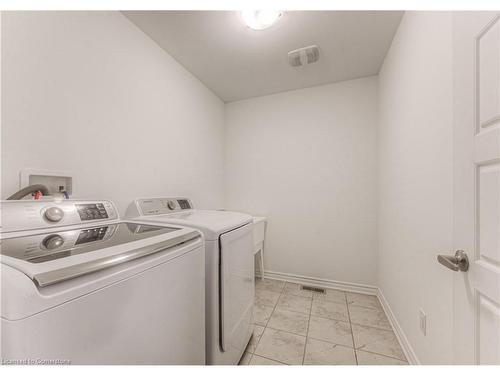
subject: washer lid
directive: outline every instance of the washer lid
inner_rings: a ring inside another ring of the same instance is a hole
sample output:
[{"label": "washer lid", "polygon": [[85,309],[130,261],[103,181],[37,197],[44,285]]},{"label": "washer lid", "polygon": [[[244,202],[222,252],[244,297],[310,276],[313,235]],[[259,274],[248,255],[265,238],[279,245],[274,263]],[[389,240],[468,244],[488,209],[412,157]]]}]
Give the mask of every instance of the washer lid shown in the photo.
[{"label": "washer lid", "polygon": [[108,268],[119,264],[167,250],[177,245],[197,237],[200,233],[190,228],[172,228],[159,225],[155,226],[145,223],[121,222],[111,222],[97,227],[85,227],[63,230],[56,232],[44,232],[23,236],[23,232],[19,232],[14,236],[1,239],[1,262],[19,270],[33,280],[38,286],[43,287]]},{"label": "washer lid", "polygon": [[[129,283],[131,295],[136,292],[134,284],[143,277],[144,272],[154,271],[159,266],[165,263],[178,261],[189,253],[204,253],[200,232],[190,228],[180,228],[179,230],[119,245],[41,263],[33,263],[2,255],[0,265],[2,278],[1,282],[2,300],[1,318],[9,320],[23,319],[66,303],[84,304],[86,296],[122,281]],[[122,302],[126,305],[129,295],[124,294]],[[170,284],[164,288],[172,288]]]},{"label": "washer lid", "polygon": [[32,263],[42,263],[58,259],[74,256],[78,254],[86,253],[154,236],[175,231],[182,230],[179,228],[174,228],[125,222],[111,223],[102,225],[47,233],[43,233],[3,239],[0,240],[0,254]]},{"label": "washer lid", "polygon": [[206,240],[217,240],[221,234],[225,233],[252,222],[253,218],[249,215],[241,213],[229,211],[203,210],[186,210],[170,214],[145,216],[140,218],[140,220],[154,222],[168,223],[191,227],[200,230],[204,235]]}]

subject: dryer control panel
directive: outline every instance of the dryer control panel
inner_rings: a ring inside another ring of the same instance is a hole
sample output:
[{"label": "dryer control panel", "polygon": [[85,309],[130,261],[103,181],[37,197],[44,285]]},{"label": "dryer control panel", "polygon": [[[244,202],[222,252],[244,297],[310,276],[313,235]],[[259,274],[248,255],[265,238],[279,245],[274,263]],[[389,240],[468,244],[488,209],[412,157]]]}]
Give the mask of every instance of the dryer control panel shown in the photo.
[{"label": "dryer control panel", "polygon": [[190,200],[186,198],[153,198],[149,199],[140,199],[136,201],[137,208],[140,216],[153,215],[158,215],[171,213],[180,211],[185,210],[193,209],[193,206]]}]

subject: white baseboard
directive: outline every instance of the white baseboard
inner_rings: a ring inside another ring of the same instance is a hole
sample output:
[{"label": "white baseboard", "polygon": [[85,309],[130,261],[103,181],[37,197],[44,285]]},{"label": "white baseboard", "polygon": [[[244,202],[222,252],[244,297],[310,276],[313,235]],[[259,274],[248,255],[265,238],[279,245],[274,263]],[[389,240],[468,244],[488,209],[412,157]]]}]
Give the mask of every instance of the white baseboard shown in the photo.
[{"label": "white baseboard", "polygon": [[[332,288],[351,292],[368,294],[377,296],[389,320],[395,334],[410,365],[419,365],[420,363],[404,332],[398,322],[391,308],[381,290],[377,286],[338,281],[311,277],[265,270],[264,275],[267,278],[291,282],[319,287]],[[255,275],[260,278],[260,272],[256,272]]]},{"label": "white baseboard", "polygon": [[389,304],[380,288],[377,287],[378,291],[377,295],[386,315],[388,318],[395,334],[400,344],[407,359],[409,364],[414,365],[421,365],[412,347],[403,330],[397,320]]},{"label": "white baseboard", "polygon": [[[319,287],[338,289],[346,291],[374,295],[378,295],[378,287],[369,285],[346,282],[324,279],[298,275],[265,270],[264,275],[267,278],[285,281]],[[260,273],[256,271],[256,276],[260,277]]]}]

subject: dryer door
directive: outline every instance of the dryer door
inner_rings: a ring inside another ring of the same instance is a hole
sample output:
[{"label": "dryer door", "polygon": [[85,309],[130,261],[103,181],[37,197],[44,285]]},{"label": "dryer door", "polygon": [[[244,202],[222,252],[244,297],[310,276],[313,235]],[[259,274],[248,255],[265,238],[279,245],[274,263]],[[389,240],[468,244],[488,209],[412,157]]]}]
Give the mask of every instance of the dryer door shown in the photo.
[{"label": "dryer door", "polygon": [[250,329],[252,317],[254,298],[254,263],[253,248],[252,225],[248,224],[220,236],[220,280],[221,284],[220,295],[221,322],[220,326],[221,332],[221,347],[223,351],[238,351],[242,353],[248,343],[249,338],[251,334]]}]

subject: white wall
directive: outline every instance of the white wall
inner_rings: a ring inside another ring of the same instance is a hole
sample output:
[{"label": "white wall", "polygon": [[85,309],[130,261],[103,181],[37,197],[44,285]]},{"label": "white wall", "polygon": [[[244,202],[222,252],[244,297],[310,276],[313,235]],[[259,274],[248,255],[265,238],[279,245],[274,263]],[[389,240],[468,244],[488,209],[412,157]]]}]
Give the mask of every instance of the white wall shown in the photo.
[{"label": "white wall", "polygon": [[[451,14],[446,12],[406,12],[379,75],[379,113],[379,272],[378,283],[421,362],[425,364],[451,363],[452,274],[436,262],[437,253],[450,253],[452,249],[452,62]],[[420,334],[418,312],[421,307],[428,315],[427,336]]]},{"label": "white wall", "polygon": [[223,132],[224,104],[207,88],[119,12],[32,12],[22,13],[2,12],[2,199],[19,189],[19,171],[25,167],[67,171],[76,174],[75,197],[110,198],[116,202],[122,212],[129,202],[138,196],[169,195],[188,195],[202,207],[221,207],[223,203]]},{"label": "white wall", "polygon": [[376,224],[376,168],[377,76],[293,91],[226,104],[226,208],[269,217],[265,259],[267,270],[304,276],[367,284],[374,284],[376,280],[376,263],[377,233]]}]

